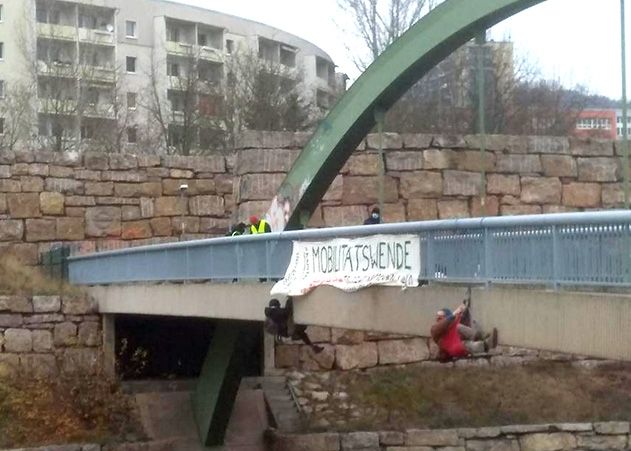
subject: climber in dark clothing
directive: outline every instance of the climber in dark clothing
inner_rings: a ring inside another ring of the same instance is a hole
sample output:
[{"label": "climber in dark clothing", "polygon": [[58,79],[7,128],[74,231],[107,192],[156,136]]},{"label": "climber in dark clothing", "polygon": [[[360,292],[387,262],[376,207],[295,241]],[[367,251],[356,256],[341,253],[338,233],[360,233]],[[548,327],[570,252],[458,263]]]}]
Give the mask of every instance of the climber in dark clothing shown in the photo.
[{"label": "climber in dark clothing", "polygon": [[280,303],[276,298],[269,301],[269,306],[265,308],[265,330],[269,333],[275,336],[275,340],[279,341],[283,338],[290,338],[293,340],[301,340],[306,344],[312,348],[315,353],[320,353],[323,348],[312,343],[306,332],[307,326],[295,324],[293,320],[293,302],[290,296],[286,302],[285,307],[281,307]]}]

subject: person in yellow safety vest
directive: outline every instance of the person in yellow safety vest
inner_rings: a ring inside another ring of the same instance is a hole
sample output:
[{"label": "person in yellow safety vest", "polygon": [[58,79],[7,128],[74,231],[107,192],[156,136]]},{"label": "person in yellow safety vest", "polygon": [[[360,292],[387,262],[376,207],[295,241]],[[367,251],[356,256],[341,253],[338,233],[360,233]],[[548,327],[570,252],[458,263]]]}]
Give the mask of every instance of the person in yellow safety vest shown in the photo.
[{"label": "person in yellow safety vest", "polygon": [[271,228],[268,222],[264,219],[260,219],[256,216],[252,216],[249,218],[250,224],[249,230],[251,234],[256,234],[269,233],[271,232]]}]

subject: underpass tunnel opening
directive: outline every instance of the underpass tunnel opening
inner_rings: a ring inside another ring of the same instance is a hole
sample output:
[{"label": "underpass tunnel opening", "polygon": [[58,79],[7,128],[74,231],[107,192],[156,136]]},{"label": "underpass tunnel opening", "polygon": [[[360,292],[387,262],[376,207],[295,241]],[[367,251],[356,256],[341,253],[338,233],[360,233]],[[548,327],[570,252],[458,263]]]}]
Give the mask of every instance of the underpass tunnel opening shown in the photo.
[{"label": "underpass tunnel opening", "polygon": [[262,376],[263,366],[263,331],[261,323],[232,321],[200,318],[139,315],[116,315],[114,319],[114,338],[115,368],[117,376],[123,380],[171,379],[190,379],[199,377],[216,329],[220,322],[228,322],[232,327],[237,327],[250,338],[245,347],[239,350],[245,354],[243,360],[244,364],[242,377]]}]

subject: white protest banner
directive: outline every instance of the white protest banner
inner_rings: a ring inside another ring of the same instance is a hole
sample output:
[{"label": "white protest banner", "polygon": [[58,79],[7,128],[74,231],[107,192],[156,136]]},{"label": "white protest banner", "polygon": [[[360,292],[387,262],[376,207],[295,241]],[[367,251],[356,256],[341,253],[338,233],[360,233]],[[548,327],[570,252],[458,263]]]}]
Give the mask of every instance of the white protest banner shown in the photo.
[{"label": "white protest banner", "polygon": [[294,241],[292,257],[284,278],[275,284],[271,291],[272,295],[298,296],[305,294],[319,285],[330,285],[345,291],[355,291],[361,288],[373,285],[383,285],[409,287],[418,287],[420,272],[420,241],[417,235],[376,235],[352,239],[336,239],[320,242]]}]

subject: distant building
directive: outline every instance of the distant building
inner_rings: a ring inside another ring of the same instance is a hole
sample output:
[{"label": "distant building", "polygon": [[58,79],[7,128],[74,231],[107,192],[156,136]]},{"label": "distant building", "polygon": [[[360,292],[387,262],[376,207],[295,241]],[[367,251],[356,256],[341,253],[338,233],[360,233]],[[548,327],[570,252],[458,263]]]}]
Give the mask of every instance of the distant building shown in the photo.
[{"label": "distant building", "polygon": [[[115,120],[119,106],[112,104],[112,86],[122,89],[125,111],[134,111],[143,104],[141,97],[153,75],[168,110],[177,111],[181,107],[181,79],[186,76],[187,60],[192,54],[197,61],[195,71],[199,71],[199,79],[209,88],[226,89],[226,64],[235,53],[241,50],[251,50],[260,60],[282,66],[289,75],[288,86],[300,86],[303,99],[325,110],[331,107],[343,85],[343,79],[335,70],[335,64],[326,52],[304,39],[267,25],[214,11],[163,0],[11,0],[0,5],[0,103],[13,86],[25,82],[29,77],[36,88],[36,97],[32,103],[32,130],[29,136],[49,137],[63,132],[64,140],[79,142],[89,140],[95,129]],[[126,125],[125,142],[136,143],[136,126],[147,119],[136,113]],[[207,96],[196,101],[210,112],[215,111],[215,97]],[[0,117],[0,135],[4,131],[10,120]],[[172,125],[178,129],[177,116],[168,112]]]},{"label": "distant building", "polygon": [[[623,135],[623,123],[624,125],[622,109],[616,109],[616,133],[617,139],[622,139]],[[627,132],[630,137],[631,135],[631,108],[627,115]]]},{"label": "distant building", "polygon": [[[470,108],[473,104],[474,92],[477,96],[477,64],[480,47],[475,41],[470,41],[441,62],[427,73],[422,82],[428,92],[438,95],[441,103],[460,108]],[[487,41],[482,45],[484,71],[487,84],[491,85],[500,92],[512,85],[514,78],[513,43],[505,41]]]},{"label": "distant building", "polygon": [[[584,138],[598,138],[615,140],[623,137],[623,116],[622,109],[604,108],[587,108],[582,111],[578,115],[574,132],[574,136]],[[628,132],[631,136],[631,109],[627,121]]]},{"label": "distant building", "polygon": [[594,109],[588,108],[583,110],[578,114],[573,135],[580,138],[598,138],[615,140],[617,138],[616,131],[617,115],[615,109]]}]

